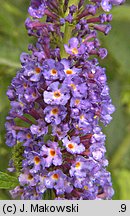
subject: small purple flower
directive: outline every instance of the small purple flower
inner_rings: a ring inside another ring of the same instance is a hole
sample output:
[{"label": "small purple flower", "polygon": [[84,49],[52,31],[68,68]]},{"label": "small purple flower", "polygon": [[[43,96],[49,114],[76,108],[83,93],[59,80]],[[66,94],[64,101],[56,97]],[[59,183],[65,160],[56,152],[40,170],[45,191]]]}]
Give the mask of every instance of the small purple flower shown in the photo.
[{"label": "small purple flower", "polygon": [[23,188],[19,186],[16,187],[12,190],[10,190],[10,193],[13,199],[17,199],[15,198],[20,197],[23,192]]},{"label": "small purple flower", "polygon": [[40,80],[42,73],[42,69],[40,65],[38,63],[37,65],[33,62],[31,62],[27,64],[24,66],[24,71],[23,72],[25,77],[29,77],[32,82],[38,82]]},{"label": "small purple flower", "polygon": [[123,3],[124,3],[125,0],[101,0],[101,7],[102,7],[104,11],[109,12],[112,8],[113,5],[119,5]]},{"label": "small purple flower", "polygon": [[23,160],[22,166],[26,168],[28,166],[30,166],[30,174],[34,174],[38,172],[41,168],[41,159],[40,154],[39,156],[36,152],[32,152],[30,151],[27,155],[25,152],[23,156],[27,159]]},{"label": "small purple flower", "polygon": [[20,184],[23,186],[26,184],[30,185],[31,186],[37,185],[36,184],[36,175],[35,177],[31,174],[30,174],[29,170],[25,170],[24,172],[20,174],[19,179]]},{"label": "small purple flower", "polygon": [[82,97],[80,98],[85,97],[87,97],[87,86],[85,82],[83,82],[83,80],[77,76],[73,77],[75,78],[67,77],[64,81],[65,85],[67,85],[69,89],[70,89],[73,96],[74,97]]},{"label": "small purple flower", "polygon": [[86,99],[86,101],[84,98],[84,100],[80,98],[75,98],[73,96],[70,102],[70,107],[74,108],[74,107],[79,109],[80,110],[86,110],[87,111],[91,109],[91,105],[90,101]]},{"label": "small purple flower", "polygon": [[105,125],[108,124],[109,124],[112,119],[111,114],[115,111],[115,107],[111,104],[108,102],[106,103],[102,103],[101,108],[101,120]]},{"label": "small purple flower", "polygon": [[63,106],[47,106],[44,110],[45,117],[45,121],[48,123],[55,124],[57,125],[61,123],[61,121],[65,118],[67,114],[66,112],[66,108]]},{"label": "small purple flower", "polygon": [[72,165],[70,171],[69,170],[70,176],[82,177],[86,177],[86,161],[87,161],[84,157],[80,156],[77,156],[75,163]]},{"label": "small purple flower", "polygon": [[47,134],[48,130],[48,129],[44,121],[40,119],[37,121],[38,125],[33,125],[35,124],[31,125],[30,130],[32,134],[37,135],[37,137],[41,136],[45,134]]},{"label": "small purple flower", "polygon": [[80,74],[81,70],[82,71],[80,68],[76,68],[71,66],[71,62],[70,61],[66,59],[62,59],[61,62],[64,66],[64,72],[66,76],[68,76],[72,77],[76,74]]},{"label": "small purple flower", "polygon": [[112,5],[110,0],[102,0],[101,2],[101,6],[103,9],[103,10],[108,12],[112,9]]},{"label": "small purple flower", "polygon": [[19,99],[19,103],[18,101],[11,101],[11,104],[12,108],[10,112],[10,113],[16,115],[14,114],[23,115],[23,112],[25,108],[25,104],[21,101]]},{"label": "small purple flower", "polygon": [[66,150],[72,154],[79,154],[85,151],[85,148],[83,144],[81,142],[80,144],[80,140],[79,137],[72,137],[70,141],[68,137],[64,137],[66,138],[62,139],[63,145],[64,146],[66,147]]},{"label": "small purple flower", "polygon": [[23,142],[24,147],[25,146],[29,146],[30,144],[31,142],[32,144],[33,136],[30,131],[31,130],[27,130],[25,131],[19,131],[17,135],[17,139],[19,142]]},{"label": "small purple flower", "polygon": [[56,190],[56,194],[58,195],[60,194],[64,194],[66,192],[70,193],[71,192],[73,188],[70,184],[69,182],[69,178],[60,170],[57,170],[49,173],[47,178],[45,180],[45,184],[47,188],[54,188]]},{"label": "small purple flower", "polygon": [[56,79],[62,80],[64,76],[63,70],[64,68],[62,64],[58,62],[56,62],[56,61],[52,59],[49,59],[45,61],[43,65],[43,75],[46,80],[58,80]]},{"label": "small purple flower", "polygon": [[79,40],[75,37],[74,37],[70,39],[69,42],[69,46],[65,44],[64,46],[66,51],[68,54],[78,56],[79,54],[82,55],[80,54],[84,54],[85,50],[85,48],[84,44],[80,45],[79,44]]},{"label": "small purple flower", "polygon": [[93,122],[94,115],[91,111],[87,113],[83,112],[81,113],[77,113],[77,116],[74,111],[74,109],[71,115],[74,120],[75,120],[74,122],[74,126],[77,128],[82,131],[83,129],[84,133],[91,133],[92,127],[91,122]]},{"label": "small purple flower", "polygon": [[37,90],[38,89],[32,88],[27,88],[29,89],[25,92],[24,97],[27,101],[28,102],[30,103],[35,101],[39,96],[39,94]]},{"label": "small purple flower", "polygon": [[7,93],[6,93],[8,97],[10,100],[11,101],[15,100],[16,96],[16,93],[13,87],[12,86],[8,88]]},{"label": "small purple flower", "polygon": [[60,147],[59,149],[58,144],[59,143],[55,142],[48,141],[47,146],[45,145],[42,146],[41,153],[40,152],[41,156],[45,159],[43,159],[43,164],[44,162],[43,166],[48,167],[50,167],[53,163],[53,165],[57,166],[62,164],[62,155],[60,151]]},{"label": "small purple flower", "polygon": [[16,131],[15,130],[11,130],[7,132],[6,137],[6,144],[10,147],[14,146],[16,143]]},{"label": "small purple flower", "polygon": [[37,0],[39,1],[35,0],[31,0],[31,5],[28,10],[28,11],[30,15],[31,16],[35,18],[42,18],[43,17],[46,6],[46,4],[45,0]]},{"label": "small purple flower", "polygon": [[58,125],[54,126],[53,125],[52,131],[52,135],[55,136],[56,136],[60,139],[64,138],[67,134],[67,133],[70,129],[68,124],[67,123],[65,124],[61,124],[57,126]]},{"label": "small purple flower", "polygon": [[53,105],[57,104],[58,105],[65,105],[68,101],[70,97],[69,90],[66,85],[62,84],[62,85],[58,82],[53,82],[53,83],[49,85],[47,89],[49,91],[44,91],[44,99],[45,103]]}]

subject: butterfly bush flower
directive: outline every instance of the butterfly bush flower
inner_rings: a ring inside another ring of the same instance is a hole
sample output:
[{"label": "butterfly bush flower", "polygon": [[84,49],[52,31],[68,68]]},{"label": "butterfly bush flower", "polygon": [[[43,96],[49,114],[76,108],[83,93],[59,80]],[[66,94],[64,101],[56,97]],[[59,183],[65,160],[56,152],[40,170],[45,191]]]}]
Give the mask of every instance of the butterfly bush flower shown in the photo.
[{"label": "butterfly bush flower", "polygon": [[58,200],[83,200],[112,199],[114,192],[112,187],[111,176],[107,170],[108,162],[105,155],[106,151],[105,144],[105,136],[100,125],[101,121],[106,126],[112,119],[111,115],[115,109],[109,94],[109,88],[107,82],[106,69],[99,65],[98,59],[104,59],[107,55],[107,50],[101,46],[97,36],[99,32],[107,35],[111,29],[111,25],[109,23],[112,19],[112,15],[104,12],[109,12],[113,5],[121,5],[125,0],[91,0],[88,5],[82,0],[77,1],[59,0],[31,0],[28,11],[30,16],[25,23],[29,36],[36,37],[36,44],[29,44],[29,53],[22,53],[20,57],[21,63],[21,68],[13,79],[10,87],[8,88],[7,95],[10,101],[11,108],[7,118],[6,127],[7,132],[6,139],[6,144],[13,149],[9,171],[17,172],[19,185],[10,192],[13,198],[21,197],[21,199],[43,199],[46,197]]}]

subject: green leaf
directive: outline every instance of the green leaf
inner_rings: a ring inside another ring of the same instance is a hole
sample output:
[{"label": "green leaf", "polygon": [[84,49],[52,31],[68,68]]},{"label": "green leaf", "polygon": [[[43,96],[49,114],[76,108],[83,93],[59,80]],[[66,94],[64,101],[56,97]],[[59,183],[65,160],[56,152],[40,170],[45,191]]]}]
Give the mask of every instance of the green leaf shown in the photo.
[{"label": "green leaf", "polygon": [[55,194],[53,189],[47,189],[43,195],[43,200],[54,200],[55,198]]},{"label": "green leaf", "polygon": [[17,178],[9,175],[5,173],[1,172],[0,173],[0,189],[5,189],[10,190],[16,187],[19,183]]}]

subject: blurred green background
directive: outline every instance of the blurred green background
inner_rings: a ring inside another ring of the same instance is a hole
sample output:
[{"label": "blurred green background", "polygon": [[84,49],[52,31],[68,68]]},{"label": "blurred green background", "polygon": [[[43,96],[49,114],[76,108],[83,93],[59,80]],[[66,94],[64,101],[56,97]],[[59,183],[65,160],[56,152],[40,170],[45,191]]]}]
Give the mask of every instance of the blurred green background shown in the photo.
[{"label": "blurred green background", "polygon": [[[112,26],[112,30],[108,36],[106,37],[100,34],[99,36],[101,40],[102,46],[107,48],[109,53],[107,58],[100,63],[107,68],[107,75],[110,88],[110,91],[113,103],[116,107],[116,111],[113,115],[113,120],[110,125],[104,128],[104,132],[107,136],[106,146],[107,150],[107,157],[109,161],[109,165],[108,169],[111,171],[112,175],[113,186],[115,190],[115,196],[112,198],[120,200],[130,199],[130,0],[127,0],[125,5],[120,7],[115,7],[112,11],[113,17]],[[0,0],[0,171],[7,172],[8,163],[11,153],[10,154],[11,149],[5,146],[5,129],[4,127],[5,119],[9,110],[9,102],[6,94],[7,88],[10,84],[12,78],[20,67],[19,57],[21,52],[27,52],[28,43],[32,40],[28,37],[24,26],[24,22],[27,16],[27,10],[30,0]],[[11,199],[11,198],[8,192],[4,190],[0,190],[0,200]]]}]

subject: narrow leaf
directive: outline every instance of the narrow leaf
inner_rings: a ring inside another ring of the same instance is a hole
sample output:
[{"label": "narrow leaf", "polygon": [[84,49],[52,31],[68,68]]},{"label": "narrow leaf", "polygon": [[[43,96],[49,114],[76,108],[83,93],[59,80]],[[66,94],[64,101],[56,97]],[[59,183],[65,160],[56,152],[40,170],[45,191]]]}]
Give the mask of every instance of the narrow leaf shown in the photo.
[{"label": "narrow leaf", "polygon": [[6,189],[10,190],[16,187],[19,183],[17,178],[9,175],[5,173],[1,172],[0,173],[0,189]]}]

